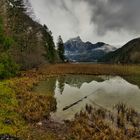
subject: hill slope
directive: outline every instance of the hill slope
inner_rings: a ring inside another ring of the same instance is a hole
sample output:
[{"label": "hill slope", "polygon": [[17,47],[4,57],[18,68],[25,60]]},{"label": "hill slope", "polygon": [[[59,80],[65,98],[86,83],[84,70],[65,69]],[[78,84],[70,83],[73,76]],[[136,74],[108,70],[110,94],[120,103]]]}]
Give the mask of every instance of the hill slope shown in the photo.
[{"label": "hill slope", "polygon": [[104,58],[102,58],[98,61],[113,63],[140,63],[140,38],[135,38],[137,39],[134,39],[129,42],[122,47],[113,52],[111,52],[103,57]]},{"label": "hill slope", "polygon": [[95,44],[93,44],[90,42],[83,42],[80,37],[77,37],[69,40],[64,44],[65,48],[65,56],[68,60],[72,61],[83,62],[92,62],[96,61],[104,55],[108,53],[109,52],[116,50],[116,48],[107,44],[103,43],[104,42],[99,42]]},{"label": "hill slope", "polygon": [[2,50],[2,45],[0,44],[1,49],[2,51],[0,53],[4,52],[8,52],[11,56],[23,69],[27,69],[38,66],[39,65],[46,62],[53,62],[55,58],[55,51],[54,47],[55,47],[51,33],[46,26],[42,26],[27,15],[26,12],[27,10],[25,5],[24,7],[24,3],[23,0],[1,0],[0,3],[0,18],[2,18],[3,22],[3,28],[5,35],[10,37],[13,41],[13,43],[9,46],[8,50]]}]

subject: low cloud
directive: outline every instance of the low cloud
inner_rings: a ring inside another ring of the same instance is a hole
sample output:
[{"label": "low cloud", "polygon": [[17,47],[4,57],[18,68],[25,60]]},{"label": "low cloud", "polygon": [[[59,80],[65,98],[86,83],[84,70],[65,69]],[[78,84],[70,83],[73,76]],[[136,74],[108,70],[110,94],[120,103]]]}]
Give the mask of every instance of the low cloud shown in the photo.
[{"label": "low cloud", "polygon": [[139,5],[140,7],[140,1],[138,0],[30,0],[31,4],[33,7],[36,16],[40,21],[42,24],[46,24],[52,31],[56,42],[58,35],[62,35],[64,41],[68,40],[68,39],[79,35],[85,41],[89,40],[90,41],[94,43],[99,41],[103,41],[114,45],[121,45],[134,38],[139,36],[140,30],[139,26],[140,20],[140,15],[139,17],[140,10]]}]

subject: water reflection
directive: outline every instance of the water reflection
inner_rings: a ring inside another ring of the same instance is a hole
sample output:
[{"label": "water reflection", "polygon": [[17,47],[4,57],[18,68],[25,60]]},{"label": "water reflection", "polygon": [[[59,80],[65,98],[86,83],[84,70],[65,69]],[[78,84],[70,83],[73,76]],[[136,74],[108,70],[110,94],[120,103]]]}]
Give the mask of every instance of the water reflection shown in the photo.
[{"label": "water reflection", "polygon": [[[37,91],[47,93],[48,89],[54,92],[54,95],[57,101],[57,111],[54,113],[52,113],[52,118],[56,120],[59,120],[72,119],[76,113],[77,113],[84,109],[86,104],[89,104],[96,107],[96,106],[100,106],[107,109],[111,109],[113,108],[111,107],[120,102],[126,103],[129,106],[133,107],[139,111],[140,111],[140,90],[138,86],[131,84],[122,78],[117,76],[113,77],[114,76],[96,76],[98,77],[92,76],[74,76],[70,75],[70,76],[61,77],[57,77],[47,81],[41,82],[37,88],[36,89]],[[51,80],[53,84],[48,83],[50,82]]]},{"label": "water reflection", "polygon": [[65,82],[65,77],[64,76],[62,77],[58,77],[58,86],[60,94],[62,94],[64,90]]}]

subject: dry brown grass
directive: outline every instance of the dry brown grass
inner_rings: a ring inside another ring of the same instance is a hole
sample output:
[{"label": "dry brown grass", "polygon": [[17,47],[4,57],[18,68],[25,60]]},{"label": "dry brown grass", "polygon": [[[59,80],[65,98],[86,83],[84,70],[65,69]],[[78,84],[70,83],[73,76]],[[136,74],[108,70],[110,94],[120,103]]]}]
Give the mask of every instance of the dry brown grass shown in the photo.
[{"label": "dry brown grass", "polygon": [[119,65],[103,64],[57,64],[55,65],[51,65],[42,67],[40,70],[42,73],[45,73],[49,75],[58,74],[56,75],[61,74],[80,74],[97,75],[118,75],[122,76],[133,75],[140,75],[140,65]]},{"label": "dry brown grass", "polygon": [[116,105],[114,109],[114,112],[109,112],[106,110],[94,108],[91,109],[90,113],[86,112],[80,112],[82,113],[76,115],[75,120],[71,121],[72,122],[67,122],[68,130],[68,137],[74,140],[86,140],[84,139],[91,140],[139,140],[140,138],[140,116],[135,110],[131,108],[127,108],[123,103],[119,103],[121,104]]},{"label": "dry brown grass", "polygon": [[[33,138],[35,135],[36,139],[45,140],[46,134],[46,130],[40,132],[36,127],[36,123],[49,116],[49,113],[55,109],[56,102],[55,101],[52,93],[47,95],[42,95],[37,93],[33,93],[32,90],[33,86],[37,84],[41,80],[45,79],[50,76],[58,75],[73,74],[78,74],[101,75],[117,75],[124,76],[131,75],[129,76],[136,75],[134,76],[140,75],[140,65],[118,65],[96,64],[59,64],[55,65],[49,65],[43,66],[38,69],[35,69],[24,72],[20,75],[22,76],[8,80],[9,85],[8,86],[14,90],[17,96],[17,99],[19,103],[19,107],[16,109],[20,115],[24,118],[29,126],[23,133],[18,136],[24,135],[23,137],[27,136],[31,136],[30,139],[35,139]],[[116,107],[118,112],[116,118],[117,126],[116,131],[112,129],[109,125],[105,123],[105,119],[106,113],[102,110],[97,110],[90,116],[84,113],[79,114],[74,121],[69,123],[67,128],[68,132],[66,137],[68,140],[73,139],[81,140],[88,139],[102,139],[113,140],[128,139],[129,137],[137,139],[140,129],[136,124],[140,124],[138,119],[134,110],[130,109],[124,112],[126,106],[120,105]],[[51,129],[52,132],[49,134],[47,134],[50,140],[52,139],[56,139],[55,134]],[[88,113],[90,113],[92,109],[87,106]],[[129,123],[130,129],[125,129],[128,123]],[[113,115],[112,117],[112,123],[114,120]],[[125,135],[126,131],[129,135]],[[41,136],[38,135],[41,134]]]},{"label": "dry brown grass", "polygon": [[30,70],[30,71],[23,72],[21,77],[14,78],[10,80],[9,81],[9,86],[16,92],[17,98],[19,104],[19,108],[17,108],[18,112],[20,113],[23,118],[29,122],[37,122],[43,119],[44,117],[47,118],[49,117],[50,112],[54,111],[56,108],[56,101],[54,97],[53,98],[53,93],[43,94],[33,92],[32,89],[39,81],[44,79],[47,76],[35,70]]},{"label": "dry brown grass", "polygon": [[[6,128],[4,125],[4,134],[5,133],[11,134],[15,134],[19,137],[23,139],[45,140],[46,138],[49,140],[55,139],[55,133],[51,132],[45,132],[36,127],[36,124],[41,121],[49,118],[50,114],[50,112],[54,111],[56,108],[56,100],[53,96],[53,93],[44,94],[38,93],[33,92],[32,89],[39,81],[44,79],[49,75],[45,75],[45,73],[42,73],[41,70],[33,69],[31,70],[20,73],[22,74],[18,77],[12,78],[8,80],[6,80],[6,83],[7,87],[13,91],[14,91],[15,96],[15,100],[17,104],[16,107],[12,105],[11,107],[13,107],[16,113],[21,117],[18,118],[23,120],[17,120],[23,122],[24,126],[19,128],[19,130],[17,133],[16,129],[12,131],[10,130],[5,129]],[[16,116],[13,116],[14,120]],[[0,126],[3,130],[3,128],[0,124]]]},{"label": "dry brown grass", "polygon": [[20,107],[21,106],[22,106],[19,110],[19,112],[23,117],[25,120],[31,123],[39,122],[40,121],[44,119],[47,119],[49,117],[50,113],[51,112],[55,110],[56,108],[56,102],[55,97],[54,99],[52,95],[47,95],[49,96],[33,93],[29,93],[31,92],[25,94],[21,94],[18,97]]}]

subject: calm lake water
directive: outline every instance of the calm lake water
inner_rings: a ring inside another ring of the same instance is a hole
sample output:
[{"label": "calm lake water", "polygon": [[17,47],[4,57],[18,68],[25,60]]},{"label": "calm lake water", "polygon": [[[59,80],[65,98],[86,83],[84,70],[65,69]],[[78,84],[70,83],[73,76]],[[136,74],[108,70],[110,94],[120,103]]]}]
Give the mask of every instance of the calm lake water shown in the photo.
[{"label": "calm lake water", "polygon": [[99,106],[110,110],[112,109],[114,105],[120,102],[126,103],[128,106],[133,107],[138,111],[140,112],[140,88],[136,85],[134,85],[130,83],[124,79],[118,76],[94,76],[73,75],[69,75],[65,76],[61,76],[57,77],[49,78],[45,81],[40,82],[39,84],[34,90],[38,92],[46,94],[50,93],[54,93],[54,97],[56,98],[57,104],[57,111],[51,114],[52,119],[60,121],[70,119],[72,119],[76,113],[78,113],[85,108],[86,104],[88,104],[94,107],[99,107]]}]

